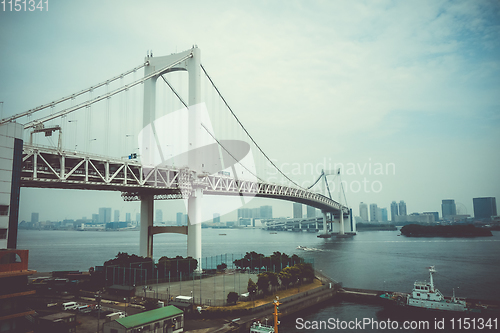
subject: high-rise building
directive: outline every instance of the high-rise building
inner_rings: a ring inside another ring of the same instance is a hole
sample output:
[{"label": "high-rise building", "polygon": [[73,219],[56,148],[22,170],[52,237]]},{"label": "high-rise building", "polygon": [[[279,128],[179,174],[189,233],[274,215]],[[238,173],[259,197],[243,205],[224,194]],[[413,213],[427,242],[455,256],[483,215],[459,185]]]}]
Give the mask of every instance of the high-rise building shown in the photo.
[{"label": "high-rise building", "polygon": [[120,220],[120,211],[118,210],[114,210],[114,222],[119,222]]},{"label": "high-rise building", "polygon": [[316,217],[317,211],[317,209],[316,208],[311,206],[307,206],[307,218],[312,218]]},{"label": "high-rise building", "polygon": [[162,223],[163,221],[163,213],[161,209],[156,209],[155,214],[155,221],[158,223]]},{"label": "high-rise building", "polygon": [[402,199],[399,203],[399,215],[404,216],[408,215],[407,214],[407,211],[406,204]]},{"label": "high-rise building", "polygon": [[31,215],[31,223],[38,223],[39,221],[39,213],[32,212]]},{"label": "high-rise building", "polygon": [[252,217],[255,218],[261,218],[260,213],[261,212],[260,207],[258,208],[253,208],[252,211]]},{"label": "high-rise building", "polygon": [[302,218],[303,216],[302,208],[302,204],[300,203],[293,203],[293,218]]},{"label": "high-rise building", "polygon": [[136,213],[136,224],[139,225],[140,223],[140,216],[141,214],[140,213]]},{"label": "high-rise building", "polygon": [[99,214],[92,214],[92,224],[96,224],[99,223]]},{"label": "high-rise building", "polygon": [[246,208],[239,208],[238,211],[238,221],[241,218],[252,218],[252,209]]},{"label": "high-rise building", "polygon": [[177,226],[182,226],[183,224],[183,215],[185,215],[181,212],[178,212],[176,215],[176,222]]},{"label": "high-rise building", "polygon": [[446,200],[442,200],[442,215],[443,219],[447,219],[448,218],[451,216],[457,215],[456,212],[456,208],[455,201],[452,199],[444,199]]},{"label": "high-rise building", "polygon": [[398,204],[394,201],[391,204],[391,221],[394,222],[396,221],[396,216],[400,215],[399,214]]},{"label": "high-rise building", "polygon": [[131,221],[131,213],[126,213],[126,222],[130,223]]},{"label": "high-rise building", "polygon": [[388,212],[387,208],[382,208],[380,209],[381,213],[381,221],[385,222],[388,221]]},{"label": "high-rise building", "polygon": [[261,206],[260,209],[260,217],[263,219],[270,219],[273,217],[272,210],[272,206],[268,205],[264,206]]},{"label": "high-rise building", "polygon": [[[1,152],[0,175],[0,249],[17,248],[17,238],[19,218],[19,206],[21,178],[21,170],[23,146],[23,125],[15,122],[10,122],[0,126],[0,148]],[[0,330],[3,330],[0,324]]]},{"label": "high-rise building", "polygon": [[111,222],[111,208],[99,208],[99,223],[102,224]]},{"label": "high-rise building", "polygon": [[218,213],[214,213],[213,216],[213,223],[220,223],[220,214]]},{"label": "high-rise building", "polygon": [[474,217],[477,219],[488,219],[493,216],[497,216],[497,212],[496,199],[495,197],[484,197],[480,198],[473,198]]},{"label": "high-rise building", "polygon": [[362,222],[369,222],[368,212],[368,208],[366,203],[361,202],[359,206],[360,216],[362,220]]},{"label": "high-rise building", "polygon": [[370,204],[370,221],[372,222],[379,221],[378,217],[377,219],[378,213],[378,208],[377,204]]},{"label": "high-rise building", "polygon": [[423,212],[423,214],[425,214],[432,215],[434,220],[435,221],[439,221],[439,213],[437,212]]}]

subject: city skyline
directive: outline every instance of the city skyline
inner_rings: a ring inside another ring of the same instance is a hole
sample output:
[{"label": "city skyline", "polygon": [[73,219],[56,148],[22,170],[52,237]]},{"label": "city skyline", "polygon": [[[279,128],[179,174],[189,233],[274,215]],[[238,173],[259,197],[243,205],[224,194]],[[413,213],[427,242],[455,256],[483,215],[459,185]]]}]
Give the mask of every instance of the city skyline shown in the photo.
[{"label": "city skyline", "polygon": [[[500,197],[499,177],[500,159],[495,149],[500,139],[497,95],[500,88],[500,44],[497,31],[500,22],[497,2],[450,1],[361,3],[355,2],[255,2],[228,6],[198,2],[194,12],[189,4],[179,3],[174,6],[178,15],[166,21],[161,14],[172,9],[172,4],[157,2],[143,3],[108,1],[93,12],[90,4],[56,3],[45,13],[0,13],[0,35],[3,40],[0,91],[4,117],[24,111],[104,81],[143,62],[146,51],[153,50],[155,55],[166,55],[187,49],[196,43],[202,51],[202,62],[242,122],[270,158],[299,184],[310,185],[322,170],[341,165],[348,206],[355,208],[358,202],[379,202],[387,207],[394,198],[405,198],[414,211],[441,211],[441,200],[451,198],[472,216],[473,197]],[[33,210],[50,219],[61,219],[74,214],[80,216],[103,205],[132,213],[140,211],[138,203],[123,202],[119,193],[21,188],[20,220],[27,220]],[[257,201],[246,207],[273,205],[276,216],[289,215],[288,202]],[[182,202],[155,203],[176,212]],[[97,141],[91,144],[102,152],[115,149]],[[64,142],[75,140],[74,133],[65,133]],[[138,14],[135,20],[122,20],[131,12]],[[339,199],[338,189],[332,189],[333,198]]]}]

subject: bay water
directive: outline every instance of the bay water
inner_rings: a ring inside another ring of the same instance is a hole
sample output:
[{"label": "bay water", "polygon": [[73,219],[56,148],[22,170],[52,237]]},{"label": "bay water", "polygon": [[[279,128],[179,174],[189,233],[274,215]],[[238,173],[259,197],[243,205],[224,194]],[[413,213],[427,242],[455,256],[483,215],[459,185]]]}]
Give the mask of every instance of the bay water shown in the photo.
[{"label": "bay water", "polygon": [[[428,266],[435,265],[437,272],[434,276],[435,285],[445,295],[452,295],[454,289],[457,296],[489,300],[500,300],[500,232],[493,231],[493,237],[467,238],[407,238],[399,235],[399,231],[363,231],[351,238],[340,238],[322,239],[311,233],[289,232],[274,232],[250,229],[202,229],[202,257],[222,257],[228,262],[252,251],[269,255],[276,251],[290,255],[294,253],[313,262],[316,269],[347,287],[391,291],[410,292],[415,280],[429,280]],[[91,266],[101,265],[107,260],[114,258],[118,252],[139,254],[139,231],[87,231],[19,230],[18,248],[30,250],[29,268],[42,272],[58,270],[88,270]],[[306,329],[298,323],[307,321],[311,322],[338,319],[346,321],[365,318],[378,318],[382,307],[372,304],[359,304],[335,301],[282,320],[279,332],[322,332],[343,329],[334,328]],[[154,260],[163,256],[174,257],[178,255],[186,256],[187,251],[186,236],[177,234],[154,235]],[[363,327],[362,332],[382,332],[388,329]],[[405,331],[412,332],[423,331],[410,329]],[[308,250],[296,249],[299,245]]]}]

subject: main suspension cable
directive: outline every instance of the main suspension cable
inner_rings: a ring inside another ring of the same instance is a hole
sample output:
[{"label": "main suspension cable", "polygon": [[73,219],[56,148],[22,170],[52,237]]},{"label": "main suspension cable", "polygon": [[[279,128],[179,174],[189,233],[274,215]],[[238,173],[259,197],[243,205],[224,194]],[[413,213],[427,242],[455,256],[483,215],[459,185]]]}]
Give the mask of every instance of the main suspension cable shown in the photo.
[{"label": "main suspension cable", "polygon": [[199,64],[214,88],[217,92],[219,96],[222,100],[233,116],[244,131],[250,139],[255,145],[263,155],[271,164],[273,166],[287,179],[293,184],[300,188],[305,190],[305,188],[304,188],[295,182],[291,179],[278,168],[274,163],[264,152],[249,133],[235,114],[222,95],[203,66],[203,65]]},{"label": "main suspension cable", "polygon": [[4,119],[0,120],[0,124],[3,124],[25,116],[31,115],[34,113],[49,107],[52,107],[60,103],[84,94],[102,86],[106,85],[129,74],[134,72],[146,66],[145,63],[132,69],[114,77],[110,79],[95,85],[81,91],[59,99],[55,101],[49,103],[12,116]]}]

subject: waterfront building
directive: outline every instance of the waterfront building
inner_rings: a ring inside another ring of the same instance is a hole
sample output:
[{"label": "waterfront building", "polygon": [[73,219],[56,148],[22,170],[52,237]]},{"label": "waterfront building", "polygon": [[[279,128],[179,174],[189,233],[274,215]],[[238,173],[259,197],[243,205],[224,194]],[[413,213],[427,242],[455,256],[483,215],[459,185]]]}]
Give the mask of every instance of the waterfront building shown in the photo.
[{"label": "waterfront building", "polygon": [[497,216],[496,197],[483,197],[481,198],[473,198],[474,216],[477,219],[489,219],[494,216]]},{"label": "waterfront building", "polygon": [[213,216],[213,223],[220,223],[220,214],[218,213],[214,213]]},{"label": "waterfront building", "polygon": [[428,214],[433,215],[434,219],[434,221],[439,221],[439,213],[437,212],[423,212],[423,214]]},{"label": "waterfront building", "polygon": [[111,208],[99,208],[99,219],[98,223],[103,224],[111,222]]},{"label": "waterfront building", "polygon": [[131,213],[126,213],[126,221],[127,223],[131,223]]},{"label": "waterfront building", "polygon": [[399,215],[403,216],[407,215],[407,211],[406,204],[402,199],[399,203]]},{"label": "waterfront building", "polygon": [[35,294],[35,290],[29,289],[28,281],[28,277],[37,272],[28,268],[28,260],[29,250],[0,249],[0,332],[14,332],[18,333],[33,332],[32,324],[27,318],[33,319],[32,315],[36,312],[30,309],[29,304],[27,299],[28,295]]},{"label": "waterfront building", "polygon": [[99,214],[92,214],[92,224],[98,224],[99,220]]},{"label": "waterfront building", "polygon": [[263,219],[269,219],[273,218],[272,207],[273,206],[267,205],[260,207],[260,217]]},{"label": "waterfront building", "polygon": [[176,215],[176,225],[178,226],[182,226],[183,224],[183,214],[182,212],[178,212]]},{"label": "waterfront building", "polygon": [[378,213],[378,208],[377,204],[370,204],[370,221],[373,222],[379,221],[377,217]]},{"label": "waterfront building", "polygon": [[311,206],[307,206],[307,218],[312,218],[316,217],[317,213],[317,209],[316,208]]},{"label": "waterfront building", "polygon": [[260,215],[260,211],[261,213],[260,207],[258,208],[253,208],[252,211],[252,218],[259,218],[261,217]]},{"label": "waterfront building", "polygon": [[381,221],[386,222],[388,221],[388,212],[387,208],[382,208],[380,209],[381,213]]},{"label": "waterfront building", "polygon": [[457,215],[456,211],[456,207],[455,202],[453,199],[444,199],[446,200],[442,200],[442,215],[443,219],[448,219],[452,216],[453,216]]},{"label": "waterfront building", "polygon": [[38,224],[39,220],[39,213],[33,212],[31,214],[31,223],[36,224]]},{"label": "waterfront building", "polygon": [[121,221],[120,220],[120,211],[118,210],[114,210],[114,220],[112,221],[117,222]]},{"label": "waterfront building", "polygon": [[252,210],[248,208],[239,208],[238,211],[238,221],[241,218],[251,218],[252,216]]},{"label": "waterfront building", "polygon": [[116,333],[139,332],[144,331],[146,327],[148,327],[147,331],[171,332],[175,333],[184,331],[184,322],[183,311],[172,305],[163,307],[129,316],[106,322],[103,325],[102,333]]},{"label": "waterfront building", "polygon": [[361,202],[359,206],[360,216],[362,220],[362,222],[369,222],[368,213],[368,208],[366,203]]},{"label": "waterfront building", "polygon": [[400,215],[399,214],[398,203],[397,205],[396,201],[392,201],[391,206],[391,221],[394,222],[396,221],[396,216]]},{"label": "waterfront building", "polygon": [[157,209],[155,212],[155,222],[158,223],[162,223],[163,221],[163,213],[161,209]]},{"label": "waterfront building", "polygon": [[293,218],[302,218],[303,216],[302,208],[302,204],[300,203],[293,203]]}]

